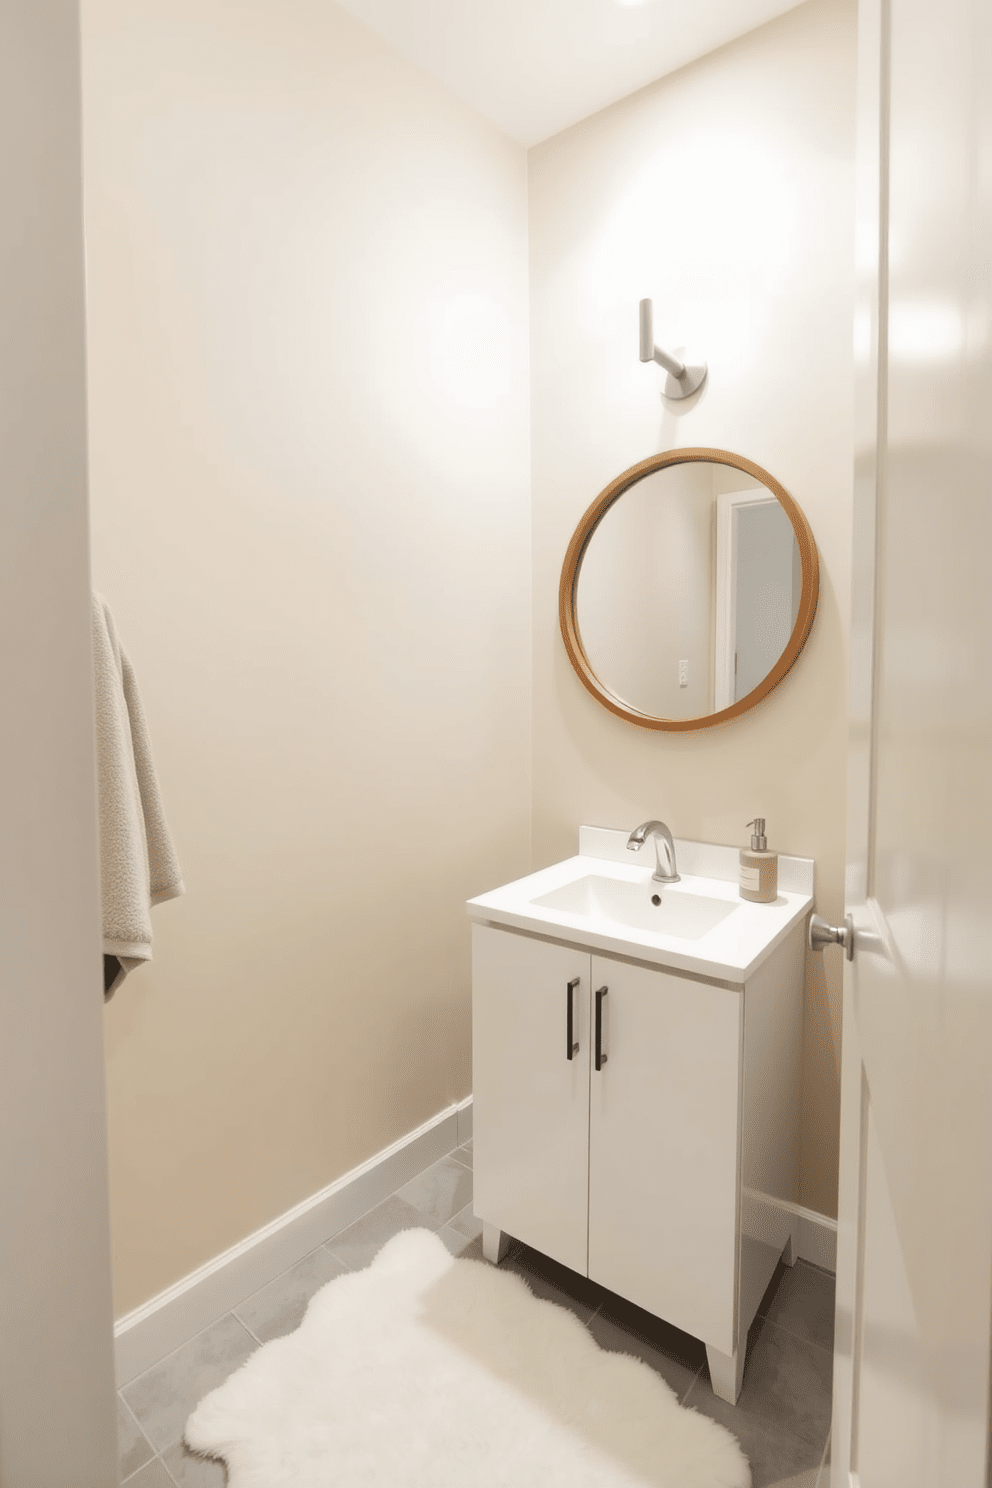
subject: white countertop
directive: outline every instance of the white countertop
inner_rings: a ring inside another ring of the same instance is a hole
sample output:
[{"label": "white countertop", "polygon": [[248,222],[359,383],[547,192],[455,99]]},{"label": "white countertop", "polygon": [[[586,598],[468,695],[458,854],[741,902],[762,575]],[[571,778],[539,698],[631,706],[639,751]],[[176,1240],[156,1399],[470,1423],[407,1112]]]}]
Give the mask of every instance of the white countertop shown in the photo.
[{"label": "white countertop", "polygon": [[599,875],[648,886],[654,869],[654,847],[649,841],[637,856],[626,850],[628,830],[581,827],[580,854],[467,901],[467,913],[474,921],[511,927],[613,954],[622,955],[724,981],[743,983],[813,906],[814,873],[812,860],[780,856],[778,896],[771,904],[757,904],[740,898],[738,890],[738,849],[675,839],[677,865],[681,878],[676,891],[702,895],[734,905],[734,911],[703,935],[692,940],[635,928],[602,917],[571,913],[530,902],[579,878]]}]

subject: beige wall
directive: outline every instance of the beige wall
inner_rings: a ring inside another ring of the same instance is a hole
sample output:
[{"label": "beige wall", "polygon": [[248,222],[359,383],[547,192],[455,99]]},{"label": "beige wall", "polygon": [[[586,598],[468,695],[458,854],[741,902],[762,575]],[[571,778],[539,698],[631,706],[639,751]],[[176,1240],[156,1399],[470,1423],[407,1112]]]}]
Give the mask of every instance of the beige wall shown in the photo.
[{"label": "beige wall", "polygon": [[[525,154],[325,0],[280,5],[83,0],[84,122],[94,583],[109,597],[139,676],[188,895],[155,911],[155,961],[128,980],[105,1012],[117,1314],[127,1311],[470,1091],[467,896],[573,851],[580,822],[622,824],[661,814],[679,835],[743,843],[747,818],[764,813],[773,846],[817,858],[820,912],[842,913],[851,432],[854,0],[816,0]],[[638,730],[598,708],[569,669],[555,624],[559,566],[575,521],[610,478],[648,453],[690,443],[735,449],[767,467],[804,506],[821,552],[821,608],[803,660],[755,714],[711,732],[667,737]],[[840,971],[830,960],[810,964],[805,1045],[802,1199],[835,1213]],[[637,299],[653,297],[657,340],[709,360],[709,388],[682,417],[662,409],[661,374],[637,361]],[[533,528],[528,503],[527,162],[529,158]]]},{"label": "beige wall", "polygon": [[[835,921],[843,906],[846,740],[846,679],[852,467],[853,157],[855,0],[810,0],[806,5],[535,148],[529,154],[534,602],[534,867],[574,852],[578,824],[627,825],[658,815],[680,836],[744,845],[748,818],[765,815],[772,848],[816,858],[819,912]],[[770,471],[800,503],[812,526],[822,563],[819,612],[803,657],[775,694],[750,715],[713,730],[670,736],[636,728],[596,705],[570,668],[556,625],[559,569],[573,528],[597,492],[625,468],[656,451],[687,445],[719,446],[746,455]],[[819,958],[809,966],[803,1071],[802,1202],[823,1213],[836,1214],[841,971],[839,958]],[[638,300],[651,296],[658,344],[709,361],[709,384],[697,406],[679,416],[664,409],[658,396],[664,374],[638,362]]]},{"label": "beige wall", "polygon": [[83,0],[84,120],[94,583],[108,597],[138,675],[187,896],[154,910],[155,960],[127,980],[105,1012],[116,1311],[121,1315],[470,1091],[469,941],[463,899],[528,870],[530,818],[530,584],[525,153],[327,1]]}]

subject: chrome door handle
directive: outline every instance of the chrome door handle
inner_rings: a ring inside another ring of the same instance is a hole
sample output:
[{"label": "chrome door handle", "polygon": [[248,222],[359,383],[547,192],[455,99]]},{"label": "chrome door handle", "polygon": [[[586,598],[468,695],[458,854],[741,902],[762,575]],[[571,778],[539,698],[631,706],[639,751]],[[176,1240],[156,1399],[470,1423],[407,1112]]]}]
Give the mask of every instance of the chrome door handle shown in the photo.
[{"label": "chrome door handle", "polygon": [[847,913],[842,926],[832,926],[814,913],[809,920],[808,943],[812,951],[823,951],[828,945],[837,944],[843,946],[847,960],[853,960],[854,950],[854,929],[852,916]]}]

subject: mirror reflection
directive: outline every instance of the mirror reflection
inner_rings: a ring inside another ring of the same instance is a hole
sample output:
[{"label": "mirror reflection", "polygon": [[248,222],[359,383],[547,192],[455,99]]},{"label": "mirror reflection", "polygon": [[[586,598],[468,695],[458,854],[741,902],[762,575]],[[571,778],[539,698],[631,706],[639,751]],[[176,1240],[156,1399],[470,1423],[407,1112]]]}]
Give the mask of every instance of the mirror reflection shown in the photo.
[{"label": "mirror reflection", "polygon": [[788,647],[799,615],[803,589],[802,557],[791,517],[774,493],[756,477],[730,464],[700,459],[652,470],[625,488],[596,524],[582,554],[574,587],[576,627],[589,666],[602,686],[630,710],[658,719],[690,720],[722,712],[760,688]]}]

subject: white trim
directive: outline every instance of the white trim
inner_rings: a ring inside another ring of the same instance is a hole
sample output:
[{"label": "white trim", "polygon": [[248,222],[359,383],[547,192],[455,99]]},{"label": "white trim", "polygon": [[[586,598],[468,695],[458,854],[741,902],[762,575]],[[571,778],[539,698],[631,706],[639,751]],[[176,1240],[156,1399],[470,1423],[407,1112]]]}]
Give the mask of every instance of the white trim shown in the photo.
[{"label": "white trim", "polygon": [[[836,1220],[798,1204],[761,1193],[755,1195],[763,1204],[786,1211],[795,1218],[795,1247],[797,1256],[836,1275],[837,1241],[838,1224]],[[750,1194],[751,1190],[744,1189],[743,1194]]]},{"label": "white trim", "polygon": [[439,1112],[434,1117],[118,1320],[114,1326],[117,1384],[119,1388],[169,1354],[393,1193],[397,1188],[472,1136],[472,1096]]},{"label": "white trim", "polygon": [[837,1220],[797,1205],[795,1208],[799,1222],[797,1241],[797,1250],[800,1257],[836,1275],[837,1239]]}]

